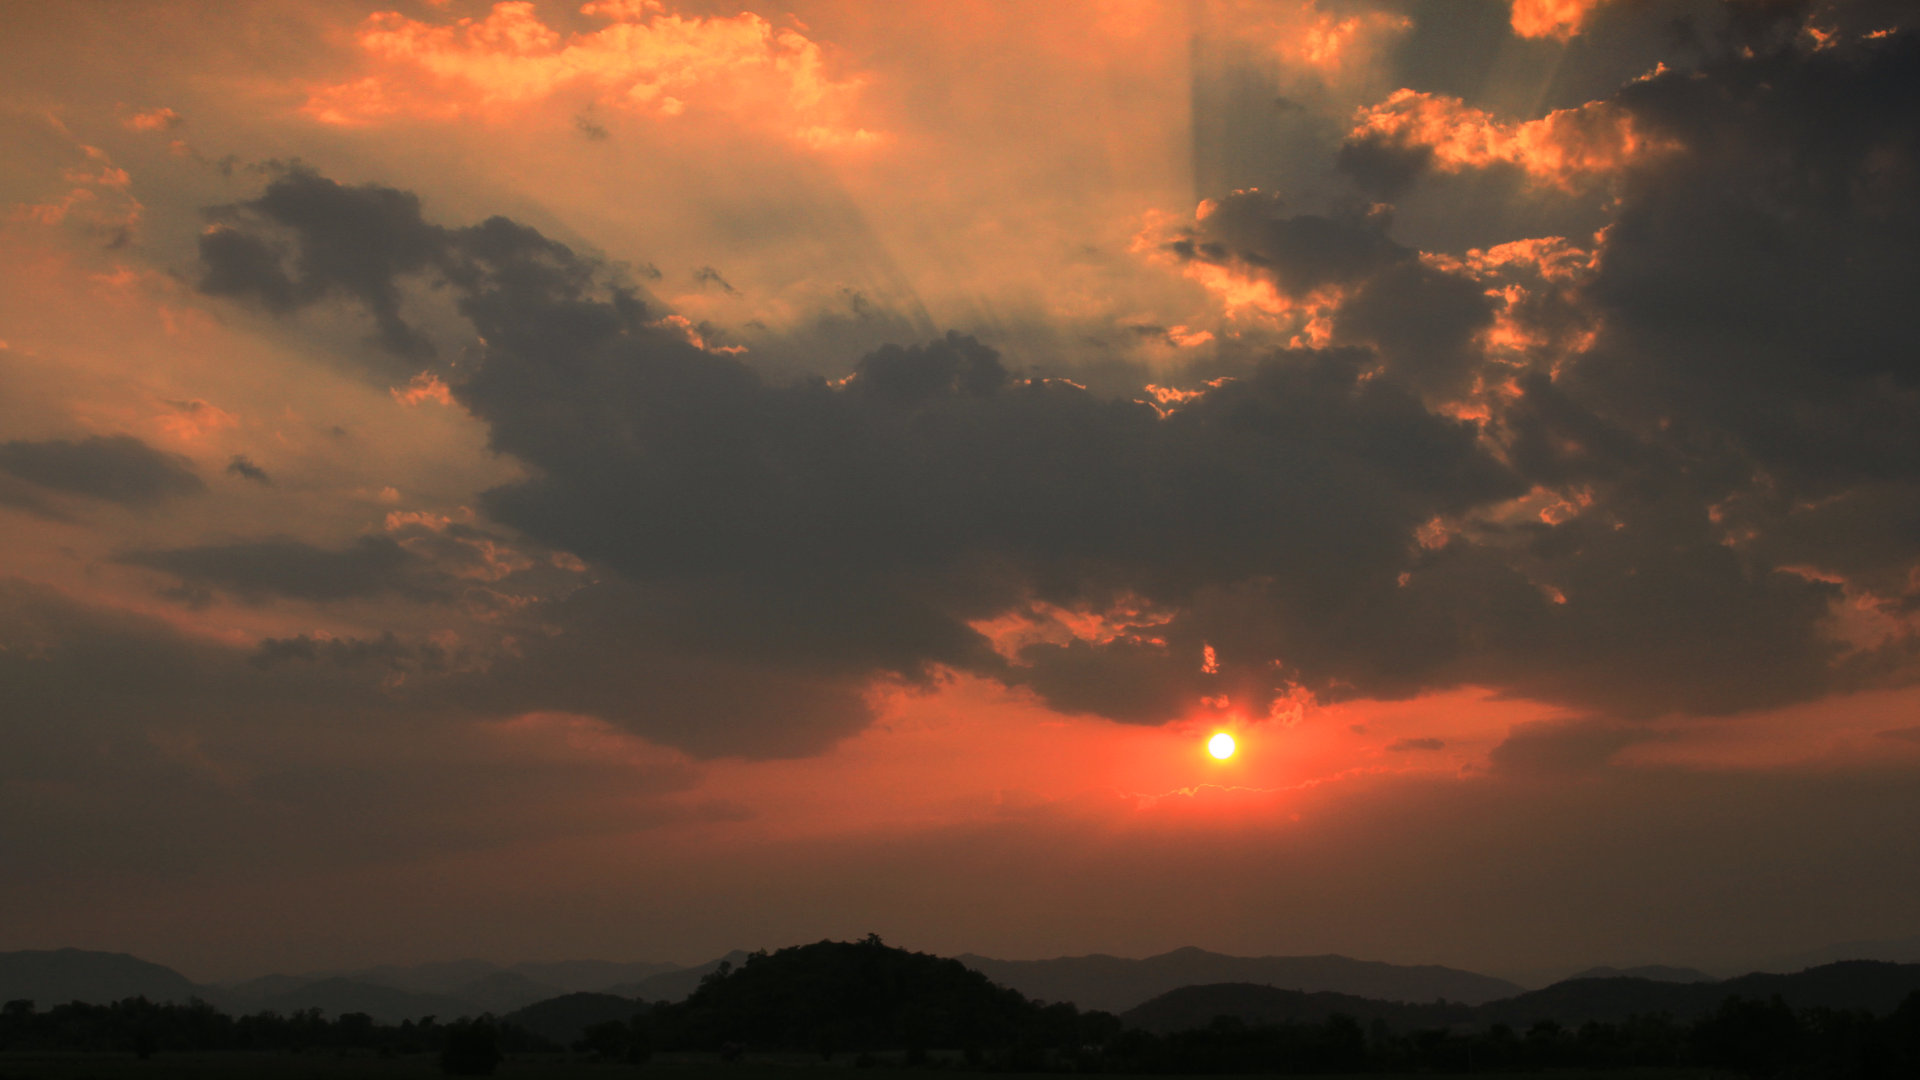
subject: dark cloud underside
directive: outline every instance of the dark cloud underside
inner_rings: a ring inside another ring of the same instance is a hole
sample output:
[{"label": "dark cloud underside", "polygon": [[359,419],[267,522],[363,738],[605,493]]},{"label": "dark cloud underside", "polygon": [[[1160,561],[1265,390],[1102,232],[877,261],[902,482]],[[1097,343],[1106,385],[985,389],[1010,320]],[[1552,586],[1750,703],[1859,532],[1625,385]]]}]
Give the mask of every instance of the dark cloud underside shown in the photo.
[{"label": "dark cloud underside", "polygon": [[[1804,566],[1873,574],[1905,604],[1920,431],[1915,332],[1903,304],[1920,280],[1920,102],[1911,34],[1819,51],[1790,45],[1629,84],[1612,102],[1678,149],[1623,166],[1617,218],[1583,284],[1532,280],[1510,312],[1544,343],[1599,328],[1584,352],[1547,344],[1494,365],[1483,349],[1496,309],[1483,278],[1399,244],[1382,208],[1298,215],[1258,192],[1223,197],[1169,253],[1268,281],[1283,294],[1337,293],[1329,347],[1277,350],[1167,413],[1011,370],[993,349],[960,334],[868,351],[848,381],[775,383],[735,358],[711,352],[603,264],[502,217],[469,228],[430,225],[411,194],[289,170],[202,240],[203,289],[286,311],[336,295],[365,305],[390,352],[425,355],[399,299],[411,279],[444,284],[486,348],[451,381],[454,396],[530,474],[484,496],[492,520],[598,567],[601,581],[533,611],[543,642],[491,673],[484,692],[520,707],[591,711],[703,751],[802,752],[863,722],[858,689],[877,674],[920,680],[941,665],[1029,686],[1058,708],[1155,723],[1220,692],[1256,714],[1293,682],[1325,695],[1401,695],[1472,682],[1620,718],[1728,711],[1798,700],[1894,671],[1893,654],[1845,657],[1826,620],[1841,587]],[[316,598],[406,587],[396,554],[367,545],[323,558],[291,547],[141,555],[143,563],[223,589]],[[1038,603],[1095,611],[1131,602],[1168,614],[1151,632],[1029,645],[1008,660],[968,625]],[[1518,736],[1499,757],[1510,768],[1562,768],[1605,759],[1627,736],[1603,727]],[[1355,169],[1390,168],[1395,190],[1428,184],[1425,161],[1360,158]],[[1459,419],[1451,405],[1500,381],[1480,419]],[[1545,492],[1572,509],[1546,515],[1516,501]],[[1202,645],[1217,649],[1219,672],[1200,671]]]}]

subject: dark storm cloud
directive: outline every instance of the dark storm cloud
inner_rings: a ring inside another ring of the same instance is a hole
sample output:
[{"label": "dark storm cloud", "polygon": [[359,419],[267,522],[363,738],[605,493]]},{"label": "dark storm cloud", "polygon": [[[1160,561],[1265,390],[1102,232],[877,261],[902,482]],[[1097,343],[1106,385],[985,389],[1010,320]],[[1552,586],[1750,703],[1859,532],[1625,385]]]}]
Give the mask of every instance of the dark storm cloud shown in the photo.
[{"label": "dark storm cloud", "polygon": [[[1595,766],[1638,737],[1624,718],[1731,711],[1805,699],[1894,666],[1851,659],[1825,628],[1841,586],[1785,567],[1844,563],[1897,582],[1914,557],[1910,501],[1882,497],[1920,484],[1914,330],[1898,313],[1916,281],[1914,43],[1895,38],[1734,58],[1622,88],[1616,104],[1682,149],[1637,163],[1619,178],[1619,219],[1584,286],[1533,279],[1506,314],[1550,342],[1600,329],[1587,352],[1540,346],[1490,369],[1478,349],[1496,309],[1471,269],[1419,257],[1378,210],[1293,213],[1259,192],[1223,197],[1170,252],[1269,280],[1287,294],[1338,293],[1333,348],[1276,352],[1167,413],[1011,369],[993,349],[962,335],[867,350],[849,380],[775,383],[733,357],[709,353],[597,262],[504,218],[460,229],[426,225],[409,196],[290,172],[252,206],[323,206],[346,216],[391,213],[405,254],[352,262],[352,297],[393,296],[407,276],[443,281],[487,348],[452,381],[454,395],[530,473],[484,496],[492,520],[591,562],[600,581],[525,611],[518,655],[453,688],[493,707],[591,712],[701,753],[806,753],[865,722],[859,693],[875,676],[924,681],[941,665],[1028,686],[1055,707],[1144,723],[1167,719],[1216,693],[1257,715],[1292,683],[1324,695],[1401,696],[1466,683],[1561,703],[1607,719],[1515,733],[1495,763],[1522,772]],[[1037,605],[1160,613],[1087,638],[991,646],[968,625]],[[1486,377],[1512,381],[1479,423],[1433,411]],[[233,250],[257,237],[240,221]],[[283,294],[270,274],[259,301]]]},{"label": "dark storm cloud", "polygon": [[[200,253],[204,271],[198,286],[206,294],[251,300],[277,313],[333,296],[357,301],[375,320],[379,341],[388,351],[411,359],[432,355],[433,346],[401,317],[401,277],[427,269],[445,250],[444,231],[423,221],[417,196],[388,188],[342,186],[295,167],[256,200],[210,211],[217,225],[200,238]],[[241,225],[261,230],[242,232]]]},{"label": "dark storm cloud", "polygon": [[[1137,593],[1172,608],[1202,610],[1201,594],[1256,577],[1267,599],[1298,611],[1261,631],[1295,639],[1314,635],[1301,621],[1340,611],[1345,596],[1404,567],[1411,531],[1426,520],[1518,494],[1517,481],[1478,447],[1472,426],[1431,414],[1393,382],[1360,378],[1368,352],[1288,353],[1163,419],[1151,407],[1009,372],[994,351],[961,335],[869,352],[846,383],[771,384],[735,359],[704,352],[591,261],[527,228],[496,218],[473,228],[437,230],[441,245],[420,261],[448,280],[488,350],[454,387],[458,400],[489,426],[491,446],[530,465],[533,477],[486,494],[492,518],[621,576],[537,612],[560,630],[496,676],[495,699],[607,714],[712,750],[727,723],[760,728],[741,742],[798,751],[862,723],[857,690],[877,673],[921,680],[936,663],[1029,683],[1065,707],[1148,721],[1176,715],[1193,692],[1227,681],[1260,708],[1276,684],[1266,657],[1242,641],[1222,644],[1226,675],[1199,673],[1200,634],[1247,620],[1238,613],[1184,616],[1162,646],[1129,639],[1076,650],[1033,646],[1011,667],[966,625],[1036,600],[1099,609]],[[1291,241],[1306,274],[1338,279],[1405,256],[1374,230],[1330,220],[1305,226],[1352,249],[1322,254],[1306,236]],[[1140,692],[1117,701],[1110,673],[1134,649],[1162,657]],[[293,172],[272,186],[321,187],[346,211],[414,205],[392,195],[337,196],[329,180]],[[1323,666],[1290,676],[1318,682],[1393,666],[1384,657],[1359,664],[1328,649]],[[1365,649],[1366,629],[1357,625],[1334,636]],[[270,191],[263,204],[310,203]],[[403,234],[432,230],[408,218]]]},{"label": "dark storm cloud", "polygon": [[1240,191],[1214,202],[1189,235],[1173,242],[1169,249],[1180,259],[1218,264],[1272,282],[1285,295],[1296,298],[1331,289],[1346,295],[1335,317],[1335,341],[1372,346],[1400,381],[1417,389],[1445,395],[1464,391],[1477,358],[1471,347],[1473,336],[1492,322],[1492,307],[1483,287],[1469,278],[1435,269],[1389,236],[1391,217],[1375,209],[1354,209],[1328,214],[1288,214],[1280,197],[1257,191]]},{"label": "dark storm cloud", "polygon": [[0,472],[47,490],[131,506],[148,506],[172,497],[198,493],[205,488],[187,459],[161,451],[133,436],[92,436],[81,440],[11,441],[0,444]]},{"label": "dark storm cloud", "polygon": [[208,590],[220,590],[253,602],[274,596],[319,601],[393,594],[419,599],[444,598],[446,585],[435,572],[395,540],[371,535],[335,551],[290,538],[280,538],[132,552],[120,557],[124,563],[162,571],[179,579],[183,593],[198,596]]}]

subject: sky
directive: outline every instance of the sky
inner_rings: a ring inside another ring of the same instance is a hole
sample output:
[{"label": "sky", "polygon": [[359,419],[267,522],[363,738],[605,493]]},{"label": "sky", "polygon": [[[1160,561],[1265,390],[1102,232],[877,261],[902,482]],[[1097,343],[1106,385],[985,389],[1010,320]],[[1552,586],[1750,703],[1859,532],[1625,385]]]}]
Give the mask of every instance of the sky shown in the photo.
[{"label": "sky", "polygon": [[460,958],[678,960],[871,933],[912,949],[1018,958],[1200,947],[1243,955],[1329,953],[1541,979],[1596,964],[1687,963],[1730,974],[1839,941],[1920,936],[1920,227],[1920,11],[1870,0],[1110,0],[1104,3],[265,0],[222,6],[135,0],[0,9],[0,876],[0,947],[126,950],[205,980]]}]

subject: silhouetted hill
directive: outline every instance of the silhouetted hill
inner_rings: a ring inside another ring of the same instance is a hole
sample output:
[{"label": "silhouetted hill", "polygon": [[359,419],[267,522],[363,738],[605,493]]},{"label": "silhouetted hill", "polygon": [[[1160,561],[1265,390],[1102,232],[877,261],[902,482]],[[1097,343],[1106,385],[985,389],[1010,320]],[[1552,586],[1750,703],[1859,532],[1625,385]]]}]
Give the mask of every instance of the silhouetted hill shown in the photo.
[{"label": "silhouetted hill", "polygon": [[311,982],[284,993],[261,999],[244,1006],[246,1012],[271,1011],[285,1014],[316,1008],[331,1018],[350,1013],[366,1013],[381,1023],[395,1023],[432,1016],[445,1021],[486,1011],[471,1002],[446,995],[416,993],[382,985],[340,978],[329,978]]},{"label": "silhouetted hill", "polygon": [[139,996],[155,1002],[185,1002],[202,993],[193,983],[172,969],[124,954],[68,949],[0,953],[0,1001],[31,1000],[44,1007],[75,1001],[100,1004]]},{"label": "silhouetted hill", "polygon": [[1474,1005],[1520,993],[1521,986],[1501,979],[1435,965],[1406,966],[1334,956],[1240,958],[1187,948],[1139,960],[1099,955],[1032,961],[1003,961],[967,954],[958,959],[1002,985],[1039,1000],[1072,1002],[1080,1007],[1122,1012],[1166,992],[1186,986],[1228,983],[1247,983],[1308,992],[1333,992],[1384,1001],[1430,1002],[1442,998]]},{"label": "silhouetted hill", "polygon": [[1273,1024],[1322,1024],[1335,1015],[1345,1015],[1364,1025],[1380,1019],[1396,1032],[1471,1023],[1476,1013],[1473,1007],[1462,1004],[1413,1004],[1381,1001],[1331,992],[1310,993],[1255,984],[1231,983],[1186,987],[1167,992],[1120,1015],[1124,1024],[1161,1034],[1209,1027],[1218,1016],[1232,1017],[1250,1025]]},{"label": "silhouetted hill", "polygon": [[1778,996],[1795,1009],[1816,1008],[1866,1010],[1882,1016],[1894,1010],[1909,994],[1920,990],[1920,964],[1905,965],[1867,961],[1850,961],[1815,968],[1793,974],[1756,973],[1714,983],[1675,983],[1636,978],[1572,979],[1485,1006],[1478,1011],[1481,1021],[1523,1027],[1545,1017],[1567,1026],[1594,1020],[1615,1024],[1632,1016],[1665,1013],[1680,1021],[1691,1020],[1713,1013],[1730,996],[1763,1000]]},{"label": "silhouetted hill", "polygon": [[[665,1048],[712,1049],[735,1042],[751,1049],[812,1049],[822,1051],[1008,1045],[1017,1042],[1073,1046],[1082,1019],[1071,1008],[1045,1009],[955,960],[888,947],[875,938],[855,943],[827,941],[748,956],[741,967],[721,970],[683,1003],[656,1007],[649,1017]],[[1117,1022],[1106,1016],[1104,1022],[1117,1031]]]},{"label": "silhouetted hill", "polygon": [[1716,977],[1693,968],[1661,965],[1645,965],[1625,969],[1603,966],[1591,968],[1568,977],[1568,980],[1612,978],[1635,978],[1661,982],[1684,983],[1709,983],[1721,981]]},{"label": "silhouetted hill", "polygon": [[600,990],[604,993],[653,1001],[683,1001],[696,990],[704,978],[719,968],[723,963],[738,967],[751,955],[743,950],[735,950],[718,959],[695,966],[664,971],[641,979],[607,986]]},{"label": "silhouetted hill", "polygon": [[611,1021],[625,1023],[646,1006],[644,1002],[603,993],[577,992],[539,1002],[509,1013],[502,1018],[504,1022],[520,1026],[563,1047],[571,1046],[590,1026]]}]

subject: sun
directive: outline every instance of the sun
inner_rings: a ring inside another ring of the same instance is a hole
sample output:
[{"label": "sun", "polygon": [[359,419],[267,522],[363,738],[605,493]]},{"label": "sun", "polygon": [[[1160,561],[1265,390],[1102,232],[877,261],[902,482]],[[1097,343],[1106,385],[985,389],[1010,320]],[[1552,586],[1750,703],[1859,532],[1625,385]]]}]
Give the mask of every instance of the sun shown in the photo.
[{"label": "sun", "polygon": [[1208,751],[1214,758],[1224,760],[1232,756],[1236,750],[1236,744],[1234,739],[1230,734],[1223,732],[1213,734],[1207,744]]}]

